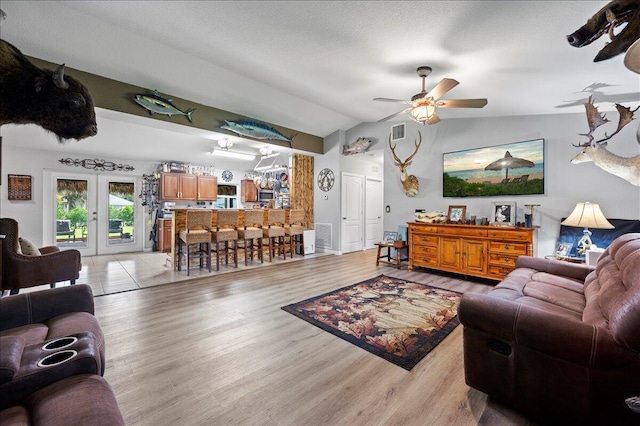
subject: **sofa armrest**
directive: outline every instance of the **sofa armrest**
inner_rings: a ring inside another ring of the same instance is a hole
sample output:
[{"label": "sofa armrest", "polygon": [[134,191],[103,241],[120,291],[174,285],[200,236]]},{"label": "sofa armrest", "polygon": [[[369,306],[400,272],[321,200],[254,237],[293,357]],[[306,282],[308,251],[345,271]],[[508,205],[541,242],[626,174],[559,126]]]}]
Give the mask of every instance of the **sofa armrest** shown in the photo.
[{"label": "sofa armrest", "polygon": [[516,261],[516,268],[528,268],[543,272],[575,279],[584,282],[588,274],[595,270],[595,267],[584,264],[573,263],[554,259],[549,259],[526,256],[519,256]]},{"label": "sofa armrest", "polygon": [[12,380],[20,368],[22,355],[26,342],[23,336],[0,336],[0,384],[5,383]]},{"label": "sofa armrest", "polygon": [[54,253],[61,251],[58,246],[47,246],[39,248],[39,250],[42,255]]},{"label": "sofa armrest", "polygon": [[5,261],[10,262],[10,267],[3,268],[2,290],[11,289],[54,283],[59,281],[74,280],[78,278],[81,267],[81,255],[79,251],[75,249],[56,251],[44,253],[40,256],[28,256],[20,254],[15,254]]},{"label": "sofa armrest", "polygon": [[608,369],[637,361],[637,353],[628,350],[617,344],[608,330],[573,319],[569,317],[488,295],[467,293],[462,296],[458,310],[458,317],[464,326],[479,330],[509,342],[513,346],[525,347],[565,361],[587,367]]},{"label": "sofa armrest", "polygon": [[77,312],[87,312],[94,315],[94,303],[91,287],[85,284],[69,286],[28,293],[14,295],[0,298],[0,331],[29,324],[40,323],[57,316],[68,313]]}]

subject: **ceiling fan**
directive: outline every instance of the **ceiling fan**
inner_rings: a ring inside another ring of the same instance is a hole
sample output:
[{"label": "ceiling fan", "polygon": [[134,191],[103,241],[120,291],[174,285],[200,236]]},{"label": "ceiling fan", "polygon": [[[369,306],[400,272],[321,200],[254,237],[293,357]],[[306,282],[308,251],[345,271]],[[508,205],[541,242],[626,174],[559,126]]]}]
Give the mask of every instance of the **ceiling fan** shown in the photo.
[{"label": "ceiling fan", "polygon": [[403,110],[381,119],[377,122],[385,121],[404,113],[409,112],[411,119],[417,122],[425,124],[434,124],[440,121],[436,108],[483,108],[487,103],[487,99],[463,99],[441,100],[440,98],[457,85],[460,83],[453,79],[445,78],[440,81],[432,90],[427,93],[425,89],[425,78],[432,72],[432,68],[427,66],[421,66],[417,69],[417,73],[422,79],[422,91],[411,98],[411,100],[404,100],[385,98],[374,98],[373,101],[380,101],[410,104],[411,106]]}]

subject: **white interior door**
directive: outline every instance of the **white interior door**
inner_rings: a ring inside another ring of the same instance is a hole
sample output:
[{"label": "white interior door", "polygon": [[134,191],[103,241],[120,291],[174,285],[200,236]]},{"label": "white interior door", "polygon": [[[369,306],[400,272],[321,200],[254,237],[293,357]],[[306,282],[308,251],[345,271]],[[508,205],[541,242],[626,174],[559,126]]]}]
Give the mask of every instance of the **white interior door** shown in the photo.
[{"label": "white interior door", "polygon": [[356,175],[342,173],[341,218],[341,252],[346,253],[361,250],[363,249],[363,220],[364,176]]},{"label": "white interior door", "polygon": [[382,180],[370,178],[366,177],[365,198],[365,248],[375,248],[375,243],[381,241],[383,234],[382,229],[383,225],[382,216],[382,206],[383,202],[382,197]]},{"label": "white interior door", "polygon": [[50,188],[43,193],[43,203],[45,207],[43,228],[44,232],[43,240],[46,245],[56,245],[62,249],[67,248],[79,249],[82,256],[89,256],[142,250],[143,231],[142,208],[135,203],[133,196],[139,192],[139,183],[137,178],[83,173],[75,173],[56,171],[44,171],[44,182],[49,182]]}]

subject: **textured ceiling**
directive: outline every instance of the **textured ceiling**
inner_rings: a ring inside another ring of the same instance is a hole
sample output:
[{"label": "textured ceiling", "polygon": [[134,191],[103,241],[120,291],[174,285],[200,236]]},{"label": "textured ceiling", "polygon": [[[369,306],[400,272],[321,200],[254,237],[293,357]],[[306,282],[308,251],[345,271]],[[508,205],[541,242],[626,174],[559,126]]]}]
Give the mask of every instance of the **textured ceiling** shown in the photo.
[{"label": "textured ceiling", "polygon": [[408,99],[420,90],[420,80],[414,70],[421,65],[432,66],[433,72],[427,79],[427,91],[445,76],[461,82],[443,98],[488,98],[488,105],[482,109],[440,109],[440,118],[483,117],[584,112],[583,104],[597,82],[596,102],[607,99],[600,110],[613,110],[612,101],[637,103],[640,98],[640,77],[624,68],[622,55],[597,64],[591,61],[606,42],[605,37],[580,50],[568,45],[565,37],[585,23],[607,1],[351,1],[290,1],[156,1],[2,1],[0,6],[8,15],[1,27],[3,38],[20,48],[25,54],[151,89],[323,137],[339,129],[346,130],[362,122],[373,122],[402,109],[402,105],[371,101],[375,97]]}]

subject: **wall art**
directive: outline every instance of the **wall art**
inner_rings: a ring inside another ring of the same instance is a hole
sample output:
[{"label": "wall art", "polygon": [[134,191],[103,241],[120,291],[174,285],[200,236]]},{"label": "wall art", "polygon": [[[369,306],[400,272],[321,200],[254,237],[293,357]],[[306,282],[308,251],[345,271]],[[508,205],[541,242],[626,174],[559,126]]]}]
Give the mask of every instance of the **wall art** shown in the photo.
[{"label": "wall art", "polygon": [[65,159],[60,159],[59,162],[66,165],[71,166],[81,166],[85,168],[100,171],[124,171],[128,172],[134,170],[134,167],[124,164],[118,164],[109,161],[97,159],[85,159],[83,160],[67,158]]},{"label": "wall art", "polygon": [[544,194],[544,138],[508,144],[453,152],[443,154],[443,197],[452,197],[515,195]]},{"label": "wall art", "polygon": [[18,201],[31,200],[32,198],[32,177],[29,175],[20,175],[8,174],[8,200],[20,200]]}]

